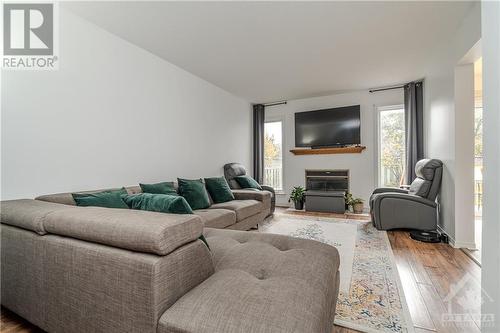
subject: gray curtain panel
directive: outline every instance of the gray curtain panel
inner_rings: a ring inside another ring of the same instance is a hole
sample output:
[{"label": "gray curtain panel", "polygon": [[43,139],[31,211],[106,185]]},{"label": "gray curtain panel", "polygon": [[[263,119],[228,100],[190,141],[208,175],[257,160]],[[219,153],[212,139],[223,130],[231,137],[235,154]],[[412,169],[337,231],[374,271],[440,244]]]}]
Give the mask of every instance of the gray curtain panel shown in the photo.
[{"label": "gray curtain panel", "polygon": [[406,184],[410,184],[416,177],[415,172],[415,165],[419,160],[424,158],[423,145],[423,83],[421,80],[416,82],[411,82],[404,86],[404,101],[406,121],[405,127],[406,133]]},{"label": "gray curtain panel", "polygon": [[265,106],[261,104],[253,105],[253,174],[254,178],[259,184],[263,184],[264,166],[264,133],[265,111]]}]

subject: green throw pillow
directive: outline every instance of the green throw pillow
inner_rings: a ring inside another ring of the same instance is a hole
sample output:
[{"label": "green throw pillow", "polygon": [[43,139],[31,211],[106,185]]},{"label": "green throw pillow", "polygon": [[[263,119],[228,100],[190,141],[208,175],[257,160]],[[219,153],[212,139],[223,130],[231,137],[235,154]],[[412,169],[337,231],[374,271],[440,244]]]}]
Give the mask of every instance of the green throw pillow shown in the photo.
[{"label": "green throw pillow", "polygon": [[173,182],[159,182],[161,183],[151,184],[139,184],[143,193],[162,194],[174,195],[178,195],[176,190],[175,190]]},{"label": "green throw pillow", "polygon": [[225,178],[223,177],[215,177],[211,178],[206,178],[204,179],[206,187],[210,195],[215,203],[221,203],[233,200],[235,199],[233,194]]},{"label": "green throw pillow", "polygon": [[235,179],[242,188],[250,188],[262,190],[261,186],[251,177],[244,175],[246,176],[236,176]]},{"label": "green throw pillow", "polygon": [[111,208],[122,208],[127,209],[129,208],[126,203],[122,200],[121,196],[127,193],[125,189],[123,188],[119,190],[98,192],[99,193],[72,193],[73,198],[77,206],[93,206]]},{"label": "green throw pillow", "polygon": [[210,202],[208,194],[204,184],[201,179],[194,180],[182,179],[178,178],[179,194],[186,199],[189,204],[193,210],[209,208]]},{"label": "green throw pillow", "polygon": [[123,200],[131,209],[143,210],[148,211],[179,214],[193,214],[193,212],[187,201],[182,197],[177,195],[142,193],[131,195],[123,195],[121,196]]}]

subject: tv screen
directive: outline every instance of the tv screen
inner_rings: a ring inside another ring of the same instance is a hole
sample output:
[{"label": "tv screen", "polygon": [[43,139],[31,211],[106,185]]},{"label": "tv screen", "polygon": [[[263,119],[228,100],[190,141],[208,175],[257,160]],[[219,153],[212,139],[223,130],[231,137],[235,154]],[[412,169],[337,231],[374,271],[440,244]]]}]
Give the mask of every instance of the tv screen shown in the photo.
[{"label": "tv screen", "polygon": [[360,144],[360,105],[351,106],[311,111],[295,113],[295,143],[296,147],[333,147]]}]

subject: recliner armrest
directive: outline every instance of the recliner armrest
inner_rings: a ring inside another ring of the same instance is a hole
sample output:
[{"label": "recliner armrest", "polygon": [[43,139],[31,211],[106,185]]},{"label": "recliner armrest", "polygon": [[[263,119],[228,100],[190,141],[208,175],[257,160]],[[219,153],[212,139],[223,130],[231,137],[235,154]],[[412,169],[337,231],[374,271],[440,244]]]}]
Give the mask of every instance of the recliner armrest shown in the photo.
[{"label": "recliner armrest", "polygon": [[373,200],[373,206],[375,206],[383,200],[386,199],[391,199],[406,200],[426,205],[434,208],[437,207],[437,203],[435,202],[422,197],[410,194],[397,193],[393,193],[387,192],[389,193],[381,193],[375,196]]},{"label": "recliner armrest", "polygon": [[381,187],[383,188],[378,188],[374,190],[372,194],[387,193],[402,193],[407,194],[409,190],[397,188],[391,187]]}]

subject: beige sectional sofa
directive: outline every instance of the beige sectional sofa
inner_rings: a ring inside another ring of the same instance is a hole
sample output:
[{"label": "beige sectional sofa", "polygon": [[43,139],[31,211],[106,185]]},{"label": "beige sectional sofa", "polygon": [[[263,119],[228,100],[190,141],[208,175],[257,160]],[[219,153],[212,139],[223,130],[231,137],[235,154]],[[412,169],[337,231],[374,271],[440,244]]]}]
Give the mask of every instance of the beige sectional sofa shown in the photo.
[{"label": "beige sectional sofa", "polygon": [[[331,332],[335,313],[339,280],[339,255],[334,247],[314,241],[257,232],[226,230],[230,228],[248,229],[267,214],[267,196],[248,192],[234,193],[241,203],[214,205],[209,209],[192,214],[178,215],[134,210],[75,206],[71,196],[60,194],[40,197],[36,200],[28,199],[1,202],[1,301],[3,305],[48,332],[160,332],[164,333],[213,332]],[[203,232],[210,248],[199,239]],[[203,228],[209,225],[227,229]]]},{"label": "beige sectional sofa", "polygon": [[[214,204],[210,197],[211,206],[206,209],[195,210],[194,213],[200,217],[205,227],[217,228],[221,229],[223,228],[239,230],[248,230],[255,227],[265,219],[271,213],[271,193],[264,191],[258,191],[241,189],[239,190],[232,190],[236,200],[223,203]],[[43,195],[36,198],[38,200],[75,206],[76,204],[71,193],[58,193],[56,194]],[[134,194],[141,193],[141,188],[138,186],[125,187],[128,194]],[[106,189],[78,192],[79,193],[94,193],[109,190],[120,190],[116,188],[114,189]]]}]

